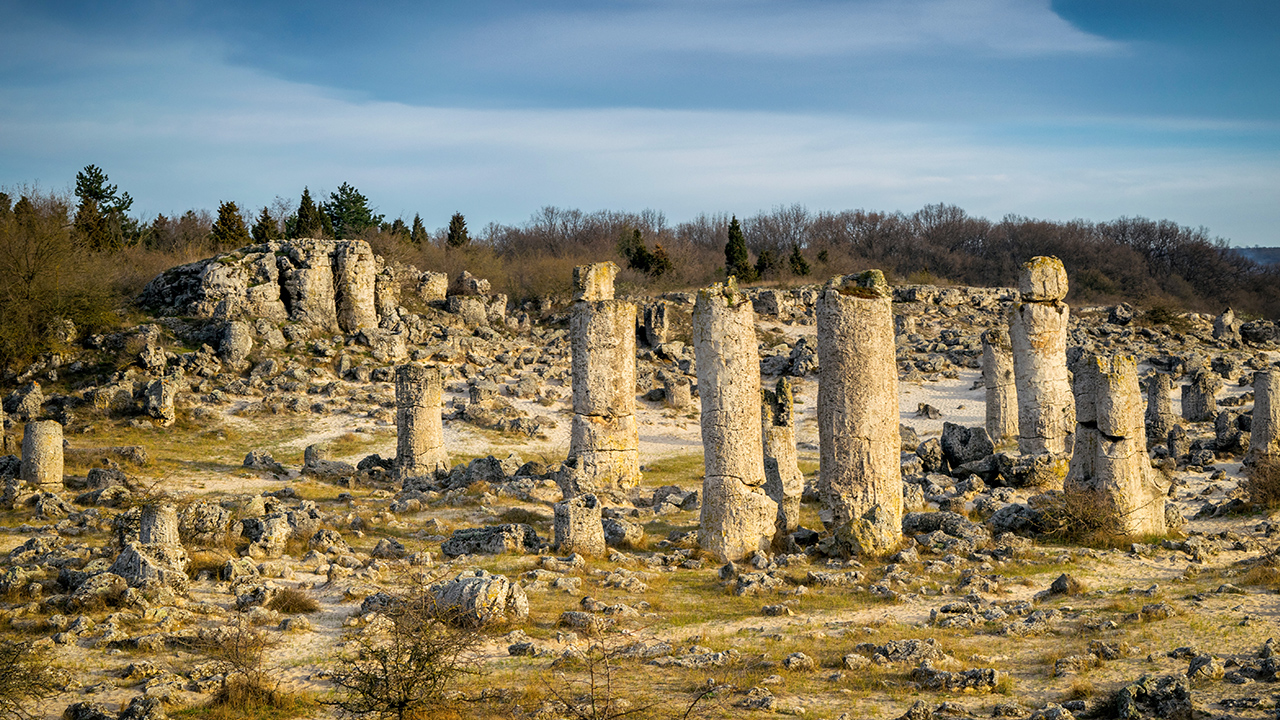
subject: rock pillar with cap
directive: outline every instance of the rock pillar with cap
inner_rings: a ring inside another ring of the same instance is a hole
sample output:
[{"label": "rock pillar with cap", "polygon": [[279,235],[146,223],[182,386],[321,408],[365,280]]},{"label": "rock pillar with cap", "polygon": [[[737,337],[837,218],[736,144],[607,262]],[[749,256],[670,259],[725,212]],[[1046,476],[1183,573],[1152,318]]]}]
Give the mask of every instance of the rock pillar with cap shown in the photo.
[{"label": "rock pillar with cap", "polygon": [[1142,404],[1135,359],[1132,355],[1118,354],[1113,356],[1087,355],[1077,364],[1074,384],[1077,419],[1075,447],[1064,486],[1064,493],[1087,493],[1100,503],[1099,508],[1114,513],[1118,531],[1127,535],[1162,535],[1166,532],[1165,499],[1167,487],[1153,470],[1148,456]]},{"label": "rock pillar with cap", "polygon": [[804,487],[804,478],[798,467],[794,415],[794,402],[791,381],[789,377],[780,377],[774,390],[765,390],[762,394],[762,431],[766,494],[778,504],[776,527],[779,538],[798,529],[800,505]]},{"label": "rock pillar with cap", "polygon": [[1023,265],[1019,279],[1020,302],[1014,306],[1010,324],[1010,341],[1013,357],[1018,406],[1019,450],[1027,455],[1063,454],[1071,451],[1071,436],[1075,426],[1074,404],[1066,360],[1069,308],[1063,301],[1068,291],[1066,269],[1057,257],[1034,257]]},{"label": "rock pillar with cap", "polygon": [[1253,379],[1254,394],[1250,446],[1250,455],[1255,463],[1260,460],[1280,461],[1280,372],[1269,369],[1255,372]]},{"label": "rock pillar with cap", "polygon": [[731,281],[698,291],[693,313],[693,335],[701,409],[701,424],[705,471],[700,517],[699,544],[723,560],[734,561],[770,547],[776,530],[777,504],[766,494],[763,454],[759,360],[752,303]]},{"label": "rock pillar with cap", "polygon": [[636,355],[636,306],[630,302],[614,299],[613,281],[618,269],[614,263],[608,262],[575,267],[574,276],[575,302],[570,320],[573,414],[568,461],[559,481],[566,498],[589,492],[621,491],[637,486],[640,480],[638,430],[635,415]]},{"label": "rock pillar with cap", "polygon": [[902,497],[898,384],[890,290],[881,272],[873,269],[861,274],[833,278],[819,294],[816,311],[819,366],[818,423],[820,446],[819,494],[824,504],[823,520],[839,535],[852,541],[851,553],[872,556],[892,549],[901,539]]},{"label": "rock pillar with cap", "polygon": [[403,480],[413,478],[434,477],[436,473],[448,470],[448,457],[444,446],[441,410],[442,404],[442,377],[438,368],[409,363],[398,367],[396,371],[397,439],[396,473]]},{"label": "rock pillar with cap", "polygon": [[1003,326],[986,330],[982,336],[983,355],[982,360],[982,374],[985,391],[986,429],[992,441],[998,445],[1005,441],[1018,439],[1018,403],[1012,350],[1007,330]]},{"label": "rock pillar with cap", "polygon": [[55,492],[63,489],[64,464],[63,449],[63,429],[61,424],[55,421],[30,421],[25,426],[22,447],[22,457],[20,467],[20,477],[24,484],[45,490]]}]

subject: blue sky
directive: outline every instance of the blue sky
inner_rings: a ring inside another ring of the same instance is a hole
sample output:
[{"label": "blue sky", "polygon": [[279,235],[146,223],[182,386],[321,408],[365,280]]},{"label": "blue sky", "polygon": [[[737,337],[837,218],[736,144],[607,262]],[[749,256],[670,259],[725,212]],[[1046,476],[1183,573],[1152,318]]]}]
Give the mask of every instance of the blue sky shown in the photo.
[{"label": "blue sky", "polygon": [[523,221],[544,204],[595,210],[662,210],[673,223],[703,212],[752,213],[798,202],[812,209],[907,210],[942,201],[996,220],[1008,213],[1059,220],[1144,215],[1204,227],[1238,245],[1280,245],[1280,3],[1128,0],[903,0],[891,1],[663,0],[399,2],[38,2],[0,2],[0,185],[69,189],[77,169],[94,162],[135,199],[134,211],[148,216],[233,201],[256,210],[278,195],[296,198],[304,185],[323,193],[350,181],[390,218],[421,213],[429,228],[443,226],[453,211],[464,211],[472,227]]}]

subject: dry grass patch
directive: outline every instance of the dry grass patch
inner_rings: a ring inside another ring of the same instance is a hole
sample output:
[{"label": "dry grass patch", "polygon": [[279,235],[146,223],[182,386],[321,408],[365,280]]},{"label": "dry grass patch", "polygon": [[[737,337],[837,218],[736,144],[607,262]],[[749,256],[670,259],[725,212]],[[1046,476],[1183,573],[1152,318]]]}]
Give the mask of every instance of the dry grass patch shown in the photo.
[{"label": "dry grass patch", "polygon": [[319,601],[304,591],[293,588],[286,588],[277,593],[266,605],[268,609],[287,614],[311,614],[319,611],[321,607]]}]

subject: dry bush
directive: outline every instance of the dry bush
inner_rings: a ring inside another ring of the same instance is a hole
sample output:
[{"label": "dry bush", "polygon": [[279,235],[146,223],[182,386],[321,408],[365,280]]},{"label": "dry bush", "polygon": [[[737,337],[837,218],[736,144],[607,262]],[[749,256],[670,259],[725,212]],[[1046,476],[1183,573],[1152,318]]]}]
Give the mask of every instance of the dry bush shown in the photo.
[{"label": "dry bush", "polygon": [[1046,535],[1063,540],[1089,545],[1113,546],[1125,540],[1119,516],[1110,500],[1104,493],[1078,489],[1072,489],[1053,494],[1040,508],[1042,512],[1041,519]]},{"label": "dry bush", "polygon": [[29,708],[31,702],[55,696],[61,689],[57,673],[50,668],[48,652],[34,647],[28,642],[0,640],[0,717],[20,719],[40,717]]},{"label": "dry bush", "polygon": [[1246,489],[1252,503],[1270,510],[1280,507],[1280,461],[1270,458],[1259,458],[1247,472]]},{"label": "dry bush", "polygon": [[310,614],[320,611],[320,602],[302,590],[291,588],[286,588],[277,593],[266,605],[268,609],[287,614]]},{"label": "dry bush", "polygon": [[269,652],[277,643],[265,632],[254,627],[245,616],[237,616],[225,627],[224,632],[197,643],[195,649],[215,662],[218,671],[223,677],[221,685],[210,702],[210,708],[219,708],[234,715],[257,717],[260,711],[291,708],[299,705],[300,700],[280,690],[275,671],[266,663]]}]

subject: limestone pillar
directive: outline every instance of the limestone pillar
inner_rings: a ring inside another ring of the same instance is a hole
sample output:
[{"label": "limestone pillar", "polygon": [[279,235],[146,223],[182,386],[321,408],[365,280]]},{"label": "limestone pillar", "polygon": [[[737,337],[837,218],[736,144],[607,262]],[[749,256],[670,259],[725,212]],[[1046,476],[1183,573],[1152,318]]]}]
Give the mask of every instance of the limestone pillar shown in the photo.
[{"label": "limestone pillar", "polygon": [[880,270],[871,270],[858,275],[833,278],[819,295],[816,311],[819,367],[818,422],[820,445],[819,493],[825,507],[823,519],[838,533],[850,535],[857,540],[853,553],[878,554],[890,549],[901,540],[902,496],[897,370],[890,291]]},{"label": "limestone pillar", "polygon": [[290,320],[327,332],[338,329],[331,255],[333,246],[330,241],[315,239],[295,239],[284,245],[282,249],[286,254],[278,259],[280,281]]},{"label": "limestone pillar", "polygon": [[1254,395],[1250,447],[1250,454],[1255,461],[1280,459],[1280,372],[1273,370],[1256,371],[1253,379]]},{"label": "limestone pillar", "polygon": [[764,456],[764,468],[766,480],[764,487],[766,494],[778,504],[776,527],[778,537],[787,535],[798,528],[800,505],[804,487],[804,478],[798,467],[793,406],[794,402],[790,377],[780,377],[773,391],[765,390],[762,394],[762,433]]},{"label": "limestone pillar", "polygon": [[655,348],[668,341],[669,326],[668,307],[666,301],[658,300],[645,307],[644,316],[645,339],[648,345]]},{"label": "limestone pillar", "polygon": [[438,368],[409,363],[396,367],[397,435],[396,472],[400,479],[428,477],[449,469],[447,453],[444,446],[441,409],[442,403],[442,377]]},{"label": "limestone pillar", "polygon": [[63,489],[64,462],[63,457],[63,429],[60,423],[53,421],[33,421],[27,423],[24,430],[20,471],[21,480],[26,484],[45,490],[55,492]]},{"label": "limestone pillar", "polygon": [[986,417],[986,428],[989,436],[996,445],[1006,441],[1018,439],[1018,402],[1012,351],[1008,333],[1002,326],[987,330],[982,336],[983,351],[982,362],[982,373],[985,391]]},{"label": "limestone pillar", "polygon": [[1094,355],[1085,356],[1078,365],[1074,383],[1077,418],[1075,447],[1064,488],[1065,493],[1083,492],[1095,495],[1102,508],[1114,512],[1118,521],[1117,530],[1127,535],[1162,535],[1166,532],[1165,511],[1166,488],[1152,468],[1148,453],[1135,358],[1131,355],[1118,354],[1110,357]]},{"label": "limestone pillar", "polygon": [[693,335],[701,409],[701,423],[705,471],[700,517],[699,540],[701,547],[725,560],[735,561],[772,545],[778,506],[766,493],[762,441],[759,360],[752,305],[731,280],[727,285],[719,283],[698,292],[693,313]]},{"label": "limestone pillar", "polygon": [[1191,376],[1189,384],[1181,387],[1181,406],[1183,418],[1189,422],[1205,422],[1215,420],[1218,412],[1217,401],[1217,396],[1221,388],[1221,378],[1217,373],[1206,369],[1199,369]]},{"label": "limestone pillar", "polygon": [[1020,303],[1014,306],[1010,326],[1010,339],[1013,358],[1018,405],[1019,449],[1023,454],[1036,455],[1047,453],[1062,454],[1070,451],[1070,436],[1075,426],[1073,399],[1066,361],[1066,343],[1068,330],[1069,308],[1062,300],[1067,294],[1067,276],[1061,261],[1054,257],[1034,257],[1023,265],[1019,280]]},{"label": "limestone pillar", "polygon": [[565,554],[578,553],[588,556],[603,556],[606,552],[606,543],[603,530],[601,504],[594,494],[585,494],[554,504],[554,544],[558,551]]},{"label": "limestone pillar", "polygon": [[1147,404],[1145,414],[1145,427],[1149,441],[1158,444],[1165,443],[1169,431],[1178,421],[1172,410],[1171,397],[1172,383],[1169,375],[1162,373],[1153,373],[1148,377],[1147,392]]},{"label": "limestone pillar", "polygon": [[377,265],[374,254],[367,242],[360,240],[350,240],[336,245],[334,256],[334,285],[337,319],[338,325],[343,332],[353,333],[366,329],[372,329],[378,326],[376,295]]},{"label": "limestone pillar", "polygon": [[636,309],[634,303],[613,299],[613,279],[619,269],[611,262],[574,268],[575,302],[570,322],[573,412],[567,473],[562,474],[562,487],[565,497],[591,492],[624,490],[637,486],[640,479],[637,424],[635,414],[636,356]]},{"label": "limestone pillar", "polygon": [[132,587],[146,588],[161,585],[183,592],[187,587],[186,571],[189,559],[180,540],[177,510],[172,504],[151,502],[143,506],[140,519],[139,538],[137,542],[128,542],[123,550],[110,567],[109,572],[119,575]]},{"label": "limestone pillar", "polygon": [[177,511],[173,504],[161,503],[148,503],[141,510],[139,541],[144,544],[162,544],[177,545],[181,544]]}]

